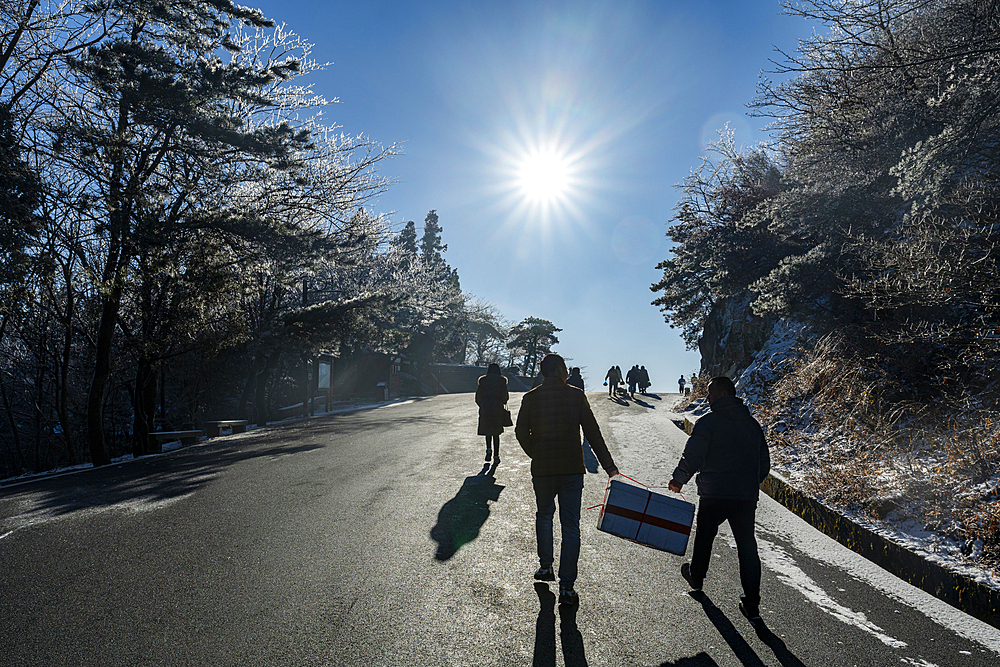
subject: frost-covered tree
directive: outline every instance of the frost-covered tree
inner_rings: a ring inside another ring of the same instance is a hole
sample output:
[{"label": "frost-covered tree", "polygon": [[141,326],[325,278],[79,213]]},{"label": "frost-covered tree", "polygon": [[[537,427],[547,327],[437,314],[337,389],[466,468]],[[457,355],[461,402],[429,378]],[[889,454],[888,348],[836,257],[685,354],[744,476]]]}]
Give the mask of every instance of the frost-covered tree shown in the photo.
[{"label": "frost-covered tree", "polygon": [[[227,305],[224,296],[239,274],[234,267],[268,257],[298,257],[301,263],[344,241],[331,241],[329,233],[349,226],[345,203],[363,199],[373,185],[371,166],[387,154],[370,143],[324,133],[308,121],[293,121],[296,115],[324,103],[292,80],[316,67],[308,58],[308,46],[286,31],[276,29],[259,13],[222,0],[183,0],[179,2],[101,2],[88,4],[88,11],[106,17],[113,30],[85,52],[69,58],[69,86],[48,121],[58,168],[83,174],[95,223],[88,269],[95,279],[101,314],[95,335],[95,366],[87,409],[91,457],[96,465],[105,462],[103,407],[119,326],[129,323],[123,314],[126,304],[137,319],[132,330],[139,368],[135,387],[140,394],[149,383],[140,369],[167,352],[148,345],[163,343],[165,330],[188,340]],[[169,317],[158,317],[167,311],[148,308],[155,303],[184,305]],[[357,164],[345,163],[362,151]],[[137,413],[144,403],[136,399]]]},{"label": "frost-covered tree", "polygon": [[468,296],[466,300],[466,312],[468,319],[467,328],[468,334],[466,359],[478,366],[485,366],[491,363],[502,364],[506,358],[505,344],[510,326],[506,324],[501,314],[494,304],[485,301],[479,298]]},{"label": "frost-covered tree", "polygon": [[418,260],[418,250],[416,230],[414,220],[406,222],[402,230],[395,236],[391,242],[391,250],[399,255],[399,264],[407,268]]},{"label": "frost-covered tree", "polygon": [[762,146],[741,152],[735,145],[733,132],[727,130],[720,133],[720,139],[711,145],[699,169],[692,172],[680,187],[682,196],[677,206],[673,224],[666,233],[674,244],[673,257],[656,266],[664,272],[661,280],[651,286],[651,291],[662,293],[651,303],[661,308],[668,323],[681,329],[682,337],[690,347],[695,347],[709,313],[717,302],[743,295],[751,284],[767,274],[795,248],[795,239],[778,236],[770,229],[775,216],[772,202],[785,188],[781,171],[772,153]]},{"label": "frost-covered tree", "polygon": [[681,327],[688,343],[694,345],[714,304],[729,297],[752,301],[754,312],[806,317],[821,329],[851,326],[895,345],[893,355],[956,365],[960,357],[985,370],[998,323],[996,286],[989,279],[996,240],[998,158],[1000,15],[992,4],[966,0],[841,3],[828,0],[786,4],[786,11],[826,25],[777,61],[778,82],[763,78],[753,112],[772,119],[773,142],[761,157],[773,164],[750,179],[736,178],[753,152],[722,151],[721,162],[709,161],[681,186],[682,199],[669,234],[676,243],[672,258],[660,264],[665,278],[652,287],[670,324]]},{"label": "frost-covered tree", "polygon": [[994,4],[968,0],[897,0],[886,3],[807,2],[788,7],[789,12],[825,23],[830,29],[801,42],[798,55],[786,55],[778,71],[787,77],[779,85],[764,81],[754,108],[775,119],[775,129],[800,186],[789,191],[784,219],[802,219],[801,211],[811,210],[814,220],[803,228],[808,250],[787,262],[763,287],[775,293],[799,289],[821,269],[826,276],[837,276],[821,285],[831,293],[851,299],[854,307],[839,317],[841,323],[859,322],[886,342],[903,344],[894,354],[938,360],[936,366],[966,367],[981,376],[999,351],[993,334],[1000,323],[1000,295],[992,278],[997,232],[1000,114],[1000,14]]}]

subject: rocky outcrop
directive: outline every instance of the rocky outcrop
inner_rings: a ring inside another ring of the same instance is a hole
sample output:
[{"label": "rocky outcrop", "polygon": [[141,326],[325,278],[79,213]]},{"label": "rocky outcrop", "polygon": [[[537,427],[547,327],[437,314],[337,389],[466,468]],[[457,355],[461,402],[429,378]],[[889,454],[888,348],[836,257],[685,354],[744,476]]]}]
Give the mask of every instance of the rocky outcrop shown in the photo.
[{"label": "rocky outcrop", "polygon": [[754,314],[750,305],[755,295],[750,294],[744,297],[719,300],[714,304],[705,324],[698,346],[702,359],[701,372],[710,376],[723,375],[735,378],[750,365],[755,355],[770,337],[778,320],[776,316],[759,316]]}]

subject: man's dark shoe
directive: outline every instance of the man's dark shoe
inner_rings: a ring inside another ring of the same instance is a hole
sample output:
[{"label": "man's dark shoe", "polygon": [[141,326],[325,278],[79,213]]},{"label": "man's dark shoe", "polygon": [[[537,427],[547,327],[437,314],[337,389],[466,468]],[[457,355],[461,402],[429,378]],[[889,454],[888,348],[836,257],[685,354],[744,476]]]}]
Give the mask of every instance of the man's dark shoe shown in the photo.
[{"label": "man's dark shoe", "polygon": [[534,579],[541,581],[555,581],[555,575],[552,566],[545,566],[539,568],[534,575]]},{"label": "man's dark shoe", "polygon": [[759,627],[764,624],[759,611],[759,604],[752,603],[748,601],[745,595],[741,595],[739,606],[740,611],[754,627]]},{"label": "man's dark shoe", "polygon": [[689,584],[693,592],[701,592],[703,585],[703,580],[694,578],[691,573],[690,563],[684,563],[681,567],[681,572],[682,576]]},{"label": "man's dark shoe", "polygon": [[579,604],[579,597],[575,590],[570,586],[560,585],[559,594],[559,604],[564,605],[575,605]]}]

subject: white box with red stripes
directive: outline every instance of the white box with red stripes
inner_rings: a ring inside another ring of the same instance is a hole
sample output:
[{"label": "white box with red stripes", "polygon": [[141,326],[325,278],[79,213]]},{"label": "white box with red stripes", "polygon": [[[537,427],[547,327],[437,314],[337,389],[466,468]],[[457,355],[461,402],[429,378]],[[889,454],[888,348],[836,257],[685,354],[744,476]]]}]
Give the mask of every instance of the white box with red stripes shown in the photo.
[{"label": "white box with red stripes", "polygon": [[598,529],[650,547],[681,555],[685,553],[692,526],[695,506],[691,503],[657,493],[649,489],[612,479],[609,484],[597,526]]}]

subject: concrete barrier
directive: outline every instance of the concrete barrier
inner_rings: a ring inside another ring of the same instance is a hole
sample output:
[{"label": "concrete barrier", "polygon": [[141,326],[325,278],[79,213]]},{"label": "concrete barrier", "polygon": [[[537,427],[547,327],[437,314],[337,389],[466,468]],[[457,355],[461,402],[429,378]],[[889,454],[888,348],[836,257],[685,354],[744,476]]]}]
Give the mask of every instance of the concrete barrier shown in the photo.
[{"label": "concrete barrier", "polygon": [[763,491],[825,534],[899,578],[972,616],[1000,629],[1000,592],[924,558],[900,545],[856,523],[799,491],[772,473],[762,484]]}]

